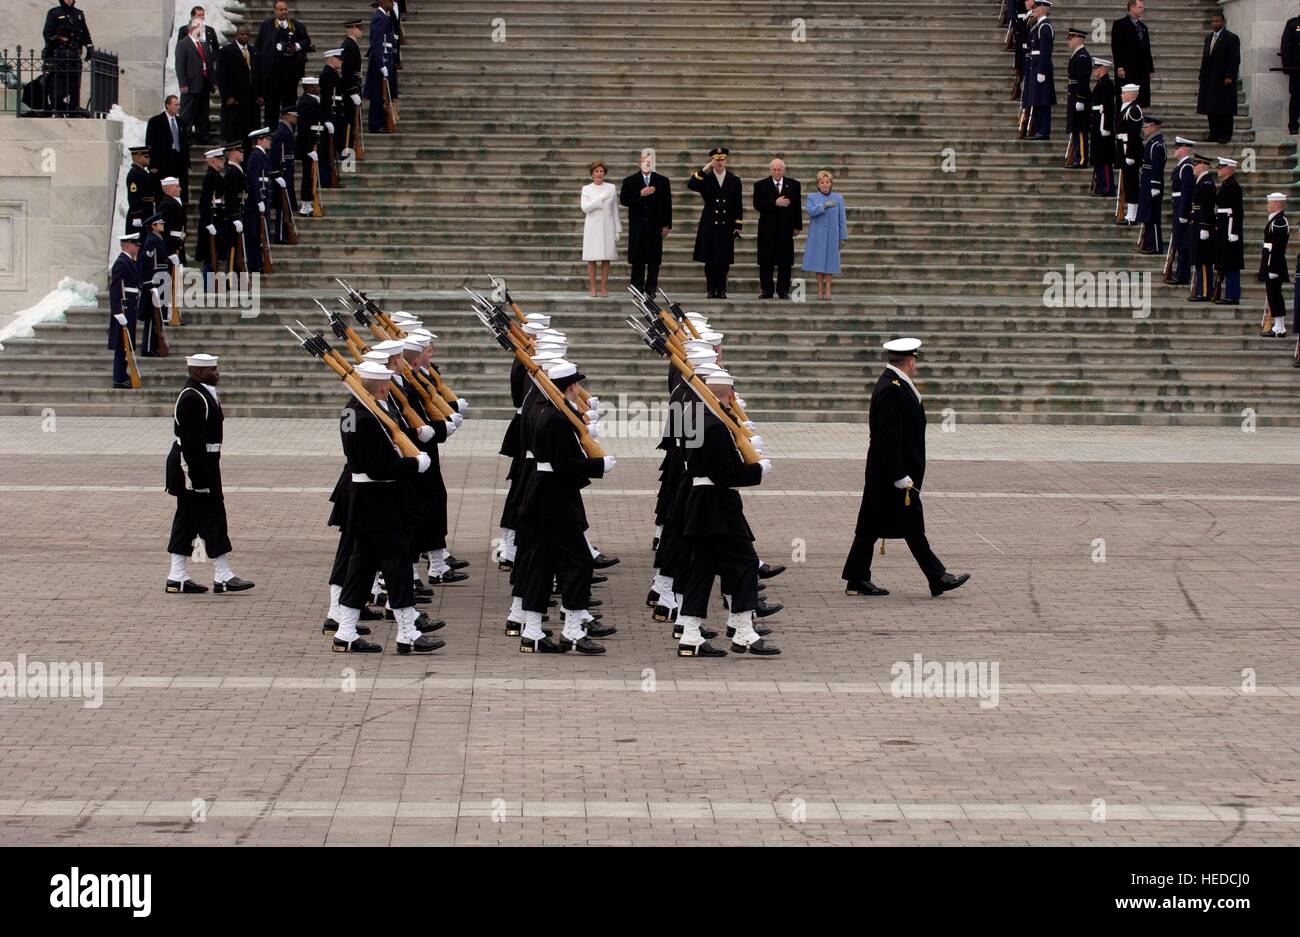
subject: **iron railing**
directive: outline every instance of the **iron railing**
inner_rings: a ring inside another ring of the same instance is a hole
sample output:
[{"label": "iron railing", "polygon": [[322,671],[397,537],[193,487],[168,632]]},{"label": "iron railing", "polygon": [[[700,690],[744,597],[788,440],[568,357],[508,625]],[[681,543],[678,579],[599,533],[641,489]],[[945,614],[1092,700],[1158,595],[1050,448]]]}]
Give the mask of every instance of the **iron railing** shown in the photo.
[{"label": "iron railing", "polygon": [[0,112],[27,117],[83,117],[103,118],[119,100],[119,59],[115,53],[94,49],[87,60],[76,54],[61,55],[56,52],[48,56],[17,46],[12,54],[8,49],[0,50]]}]

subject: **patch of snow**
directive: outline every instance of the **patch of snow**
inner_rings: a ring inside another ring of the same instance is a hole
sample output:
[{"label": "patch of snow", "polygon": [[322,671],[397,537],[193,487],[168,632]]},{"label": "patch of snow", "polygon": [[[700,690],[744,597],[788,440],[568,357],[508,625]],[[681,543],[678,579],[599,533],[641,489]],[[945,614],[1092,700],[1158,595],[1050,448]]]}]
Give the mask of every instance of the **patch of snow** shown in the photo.
[{"label": "patch of snow", "polygon": [[9,324],[0,329],[0,351],[4,350],[3,341],[15,338],[33,337],[35,326],[40,323],[66,321],[66,311],[71,307],[93,306],[97,304],[97,288],[91,284],[68,277],[63,277],[57,287],[33,306],[19,312]]}]

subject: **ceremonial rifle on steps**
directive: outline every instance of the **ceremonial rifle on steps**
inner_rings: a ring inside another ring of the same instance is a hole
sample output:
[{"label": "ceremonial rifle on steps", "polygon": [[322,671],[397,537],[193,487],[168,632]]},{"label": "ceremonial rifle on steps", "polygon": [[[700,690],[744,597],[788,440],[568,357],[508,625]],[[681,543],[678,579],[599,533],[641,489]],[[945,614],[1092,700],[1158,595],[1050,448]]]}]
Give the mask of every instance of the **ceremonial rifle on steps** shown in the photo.
[{"label": "ceremonial rifle on steps", "polygon": [[285,181],[282,172],[276,184],[279,191],[279,199],[281,210],[281,222],[284,226],[285,242],[291,246],[299,244],[299,238],[294,217],[294,211],[287,185],[281,185],[280,181]]},{"label": "ceremonial rifle on steps", "polygon": [[417,458],[421,451],[402,431],[391,417],[378,407],[373,397],[365,388],[352,366],[325,340],[320,332],[314,333],[299,321],[302,332],[297,332],[290,326],[284,326],[309,353],[320,359],[337,374],[353,395],[383,426],[400,454],[405,457]]}]

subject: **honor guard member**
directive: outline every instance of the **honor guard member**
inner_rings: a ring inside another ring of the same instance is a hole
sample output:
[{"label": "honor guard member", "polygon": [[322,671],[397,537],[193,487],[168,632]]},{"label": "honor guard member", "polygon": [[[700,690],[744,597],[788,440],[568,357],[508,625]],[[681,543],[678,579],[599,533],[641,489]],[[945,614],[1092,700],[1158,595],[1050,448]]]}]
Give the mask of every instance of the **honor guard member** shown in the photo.
[{"label": "honor guard member", "polygon": [[[568,417],[544,394],[528,444],[535,457],[534,469],[520,498],[520,522],[536,542],[526,580],[522,585],[525,618],[520,647],[522,653],[559,653],[574,650],[582,654],[604,654],[605,648],[591,639],[588,628],[594,562],[584,535],[586,517],[580,490],[615,469],[615,457],[587,458]],[[577,413],[578,390],[585,377],[572,362],[562,361],[549,367],[548,378],[563,397],[561,404]],[[560,642],[555,642],[541,629],[541,618],[548,605],[553,580],[559,587],[564,624]],[[603,634],[612,634],[612,629],[595,626]]]},{"label": "honor guard member", "polygon": [[1286,307],[1283,295],[1282,284],[1290,282],[1287,250],[1289,238],[1289,228],[1284,212],[1286,194],[1275,192],[1267,195],[1268,218],[1265,229],[1258,280],[1266,285],[1266,308],[1261,326],[1261,337],[1280,338],[1287,335],[1285,321]]},{"label": "honor guard member", "polygon": [[1014,76],[1011,95],[1011,100],[1020,100],[1023,93],[1023,79],[1025,72],[1025,61],[1028,55],[1028,34],[1032,19],[1028,11],[1033,0],[1010,0],[1010,8],[1013,12],[1011,27],[1012,39],[1014,47]]},{"label": "honor guard member", "polygon": [[[724,657],[727,651],[711,646],[701,633],[715,579],[719,579],[728,607],[728,629],[732,653],[771,656],[781,653],[754,629],[754,614],[759,605],[758,584],[760,563],[737,488],[757,486],[773,468],[770,459],[746,464],[728,427],[709,407],[700,407],[699,444],[688,449],[686,459],[690,485],[684,508],[683,541],[689,557],[673,585],[681,589],[682,601],[677,620],[682,629],[677,655],[684,657]],[[706,384],[725,410],[734,399],[734,381],[727,372],[720,370],[709,373]]]},{"label": "honor guard member", "polygon": [[[250,146],[245,174],[246,198],[243,216],[248,272],[262,272],[264,268],[261,246],[261,234],[263,225],[267,223],[267,210],[273,184],[270,180],[271,165],[269,151],[272,136],[270,128],[262,127],[248,133],[248,139]],[[270,241],[268,224],[268,242]]]},{"label": "honor guard member", "polygon": [[131,385],[127,368],[126,352],[123,346],[124,333],[134,349],[136,319],[139,297],[139,269],[137,263],[140,236],[135,232],[128,232],[119,237],[120,251],[110,271],[109,297],[110,301],[110,318],[107,331],[107,349],[114,351],[112,379],[112,388],[117,389],[130,389]]},{"label": "honor guard member", "polygon": [[1242,190],[1235,177],[1238,161],[1219,156],[1217,173],[1219,182],[1216,211],[1218,218],[1215,230],[1215,272],[1216,280],[1214,303],[1224,305],[1239,305],[1241,292],[1241,272],[1244,267],[1244,202]]},{"label": "honor guard member", "polygon": [[1192,220],[1196,179],[1193,163],[1193,152],[1196,142],[1178,135],[1175,140],[1175,153],[1176,163],[1170,178],[1172,232],[1171,243],[1173,262],[1168,267],[1165,282],[1174,285],[1189,285],[1191,280]]},{"label": "honor guard member", "polygon": [[1120,183],[1117,204],[1116,223],[1120,225],[1131,225],[1136,223],[1140,199],[1140,174],[1143,149],[1142,129],[1143,125],[1143,115],[1141,107],[1137,102],[1141,86],[1129,83],[1121,88],[1121,103],[1117,123],[1116,142],[1116,165],[1119,170]]},{"label": "honor guard member", "polygon": [[384,84],[388,83],[390,98],[393,97],[393,84],[395,77],[393,57],[393,41],[392,0],[378,0],[369,25],[369,42],[367,50],[367,70],[365,84],[365,97],[369,99],[368,133],[385,133],[384,100]]},{"label": "honor guard member", "polygon": [[174,404],[174,439],[166,463],[166,489],[177,501],[168,547],[171,565],[165,587],[166,593],[201,593],[209,591],[189,578],[188,564],[196,539],[202,541],[204,552],[213,562],[213,590],[216,594],[249,590],[255,585],[234,575],[227,558],[232,548],[229,540],[220,466],[220,455],[223,438],[223,414],[217,390],[220,375],[217,356],[199,353],[186,357],[189,375]]},{"label": "honor guard member", "polygon": [[847,595],[882,596],[889,592],[871,582],[871,555],[876,539],[903,538],[928,581],[932,597],[962,586],[970,577],[969,573],[953,576],[933,552],[926,536],[920,492],[926,467],[925,440],[926,416],[922,400],[912,381],[917,371],[916,355],[922,342],[914,338],[898,338],[883,344],[889,354],[888,363],[873,389],[869,413],[870,435],[863,498],[856,525],[854,540],[842,572]]},{"label": "honor guard member", "polygon": [[[304,216],[312,214],[312,205],[315,200],[315,186],[324,184],[325,165],[319,158],[320,150],[319,142],[324,129],[323,123],[324,119],[319,94],[319,80],[312,77],[303,79],[303,94],[297,103],[298,124],[295,142],[295,158],[302,168],[303,174],[300,197],[299,213]],[[313,178],[313,168],[317,174]]]},{"label": "honor guard member", "polygon": [[346,35],[341,44],[341,66],[339,88],[344,97],[338,121],[339,134],[344,149],[340,151],[340,156],[350,156],[355,149],[358,129],[356,120],[361,102],[361,71],[362,55],[359,44],[362,33],[362,20],[354,19],[345,23]]},{"label": "honor guard member", "polygon": [[264,122],[267,126],[277,119],[283,108],[293,105],[298,86],[304,74],[307,55],[314,47],[305,25],[290,18],[285,0],[278,0],[274,5],[274,15],[261,23],[256,43],[257,53],[256,59],[261,72],[261,87],[265,103],[266,118]]},{"label": "honor guard member", "polygon": [[[164,306],[162,282],[168,278],[164,232],[164,220],[161,213],[156,213],[143,220],[142,225],[146,232],[137,257],[140,293],[137,318],[143,321],[140,349],[143,356],[150,357],[160,356],[160,336],[155,329],[155,309],[161,318]],[[171,292],[171,284],[167,283],[167,293]]]},{"label": "honor guard member", "polygon": [[1111,61],[1103,58],[1094,58],[1092,75],[1094,82],[1091,94],[1091,149],[1089,154],[1093,167],[1091,195],[1112,198],[1116,195],[1115,167],[1116,147],[1115,130],[1117,118],[1117,96],[1114,83],[1109,74]]},{"label": "honor guard member", "polygon": [[148,171],[150,150],[148,146],[134,146],[129,148],[132,164],[126,177],[128,230],[133,230],[143,234],[142,220],[156,211],[157,197],[154,178]]},{"label": "honor guard member", "polygon": [[296,194],[294,183],[295,168],[296,128],[298,117],[297,106],[285,109],[281,114],[273,136],[269,156],[275,183],[282,192],[275,193],[274,202],[275,226],[272,233],[275,243],[286,243],[288,235],[288,224],[284,218],[285,204],[292,213]]},{"label": "honor guard member", "polygon": [[174,267],[183,267],[186,262],[185,242],[186,238],[187,212],[181,198],[181,189],[180,180],[173,175],[162,179],[160,185],[164,196],[158,210],[163,216],[165,223],[165,232],[170,264]]},{"label": "honor guard member", "polygon": [[1166,146],[1161,132],[1162,120],[1148,114],[1144,119],[1143,129],[1144,141],[1140,188],[1139,207],[1137,219],[1142,225],[1138,250],[1144,254],[1160,254],[1164,252],[1161,223],[1163,209],[1164,175],[1166,160]]},{"label": "honor guard member", "polygon": [[1215,232],[1218,221],[1217,210],[1217,188],[1214,175],[1210,172],[1210,159],[1194,155],[1193,165],[1196,182],[1193,192],[1193,216],[1191,230],[1193,241],[1192,253],[1194,264],[1190,301],[1209,302],[1213,299],[1214,277]]},{"label": "honor guard member", "polygon": [[1028,110],[1028,121],[1026,132],[1028,139],[1045,141],[1050,139],[1051,129],[1051,110],[1056,102],[1053,63],[1054,29],[1048,19],[1052,4],[1051,0],[1035,0],[1030,12],[1035,19],[1029,34],[1029,54],[1026,65],[1023,103]]},{"label": "honor guard member", "polygon": [[247,184],[243,164],[243,142],[229,143],[226,148],[227,165],[223,180],[224,215],[223,219],[227,246],[227,263],[229,272],[248,271],[248,254],[247,243],[250,233],[246,231],[244,223],[247,195]]},{"label": "honor guard member", "polygon": [[734,262],[734,244],[741,234],[743,223],[743,192],[740,179],[725,168],[730,150],[720,146],[710,151],[710,161],[687,181],[687,187],[701,195],[703,203],[693,254],[694,261],[705,265],[708,298],[726,299],[729,266]]},{"label": "honor guard member", "polygon": [[75,6],[75,0],[59,0],[58,4],[48,11],[43,31],[44,42],[43,57],[47,74],[47,99],[49,108],[58,113],[74,112],[80,110],[81,64],[83,49],[88,62],[93,54],[93,43],[83,12]]},{"label": "honor guard member", "polygon": [[[381,646],[361,639],[357,626],[377,569],[381,572],[398,629],[396,638],[399,654],[428,653],[444,645],[441,640],[421,634],[416,625],[417,614],[411,566],[403,519],[410,488],[408,484],[432,465],[429,456],[421,451],[415,458],[401,456],[384,424],[354,396],[346,402],[340,417],[340,434],[350,476],[347,500],[347,530],[353,541],[338,605],[337,630],[331,643],[335,653],[380,652]],[[354,369],[378,408],[392,419],[398,411],[389,398],[393,371],[373,361],[363,361]]]},{"label": "honor guard member", "polygon": [[224,146],[205,151],[204,155],[207,167],[203,180],[199,204],[199,228],[197,244],[198,258],[205,276],[205,290],[211,290],[213,286],[211,282],[212,276],[220,272],[222,259],[226,256],[226,246],[223,242],[220,226],[224,217]]},{"label": "honor guard member", "polygon": [[[517,549],[515,543],[517,524],[517,482],[523,457],[519,441],[519,427],[524,400],[532,386],[527,367],[516,357],[512,362],[509,379],[511,401],[514,411],[505,431],[498,453],[512,459],[506,478],[510,482],[500,518],[500,544],[496,552],[499,569],[508,570],[513,567]],[[538,335],[550,326],[550,316],[539,313],[530,313],[525,316],[523,331],[532,338],[536,347]],[[557,343],[554,347],[560,353],[555,356],[562,359],[568,343]]]},{"label": "honor guard member", "polygon": [[1071,53],[1067,68],[1067,99],[1066,122],[1069,139],[1065,163],[1066,168],[1086,168],[1089,164],[1089,152],[1092,112],[1091,80],[1094,66],[1091,54],[1085,45],[1086,35],[1084,31],[1072,27],[1068,30],[1067,43]]},{"label": "honor guard member", "polygon": [[336,133],[336,128],[342,126],[345,99],[341,93],[341,78],[342,48],[336,48],[324,52],[325,64],[319,75],[319,96],[323,112],[320,153],[324,156],[321,165],[322,187],[339,188],[339,181],[336,177],[334,160],[340,156],[340,138]]}]

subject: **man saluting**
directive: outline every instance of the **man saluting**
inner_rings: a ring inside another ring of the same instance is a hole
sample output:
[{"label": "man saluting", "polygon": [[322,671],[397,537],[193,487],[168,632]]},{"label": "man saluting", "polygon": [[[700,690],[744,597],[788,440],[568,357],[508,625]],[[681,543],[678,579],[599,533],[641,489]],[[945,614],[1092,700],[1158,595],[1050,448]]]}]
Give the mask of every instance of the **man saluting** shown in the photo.
[{"label": "man saluting", "polygon": [[842,573],[848,595],[879,596],[889,593],[871,582],[871,555],[876,539],[903,538],[928,580],[932,597],[959,587],[971,577],[969,573],[953,577],[930,548],[925,531],[920,493],[925,471],[925,413],[921,398],[912,381],[917,371],[916,356],[921,340],[901,337],[883,344],[889,355],[888,365],[874,387],[869,410],[870,441],[866,467],[864,494],[857,521],[854,540]]},{"label": "man saluting", "polygon": [[729,150],[724,147],[715,147],[710,153],[710,161],[688,180],[686,187],[701,194],[703,203],[693,255],[694,260],[705,265],[708,298],[726,299],[728,268],[734,261],[734,240],[740,236],[743,223],[742,187],[739,178],[725,168]]}]

